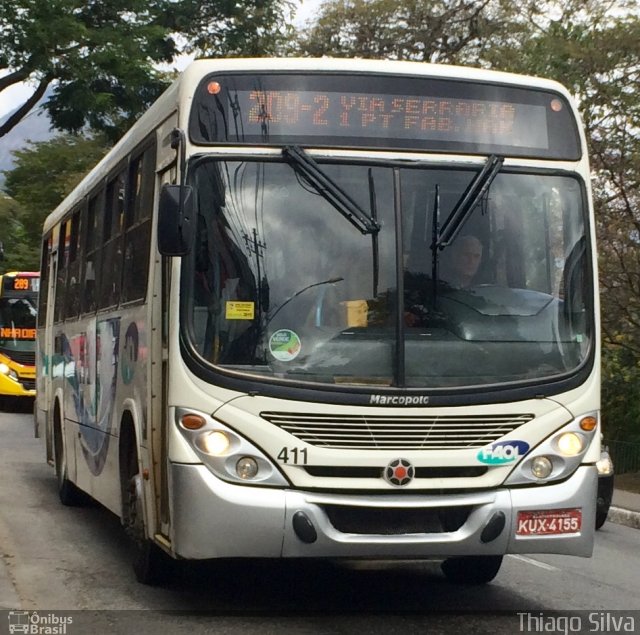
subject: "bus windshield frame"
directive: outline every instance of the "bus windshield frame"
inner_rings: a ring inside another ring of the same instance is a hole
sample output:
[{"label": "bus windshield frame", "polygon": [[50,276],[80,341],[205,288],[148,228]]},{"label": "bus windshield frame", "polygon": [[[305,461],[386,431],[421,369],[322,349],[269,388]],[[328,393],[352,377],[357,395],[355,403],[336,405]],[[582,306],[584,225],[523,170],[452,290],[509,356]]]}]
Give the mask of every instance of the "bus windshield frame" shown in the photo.
[{"label": "bus windshield frame", "polygon": [[[195,249],[183,262],[181,325],[188,356],[202,368],[262,382],[322,386],[325,390],[392,388],[432,391],[486,391],[529,384],[534,391],[591,367],[594,340],[593,282],[587,238],[589,230],[585,184],[573,173],[539,170],[501,170],[444,250],[436,244],[437,278],[433,278],[433,193],[440,191],[440,224],[446,220],[483,166],[471,170],[431,163],[399,167],[391,161],[372,164],[324,159],[318,166],[365,210],[372,209],[382,230],[370,236],[349,223],[285,161],[244,157],[237,160],[201,156],[193,161],[190,172],[198,204],[198,226]],[[485,248],[485,264],[481,279],[468,290],[451,282],[451,256],[470,234],[478,235]],[[333,315],[327,312],[333,297]],[[251,202],[261,201],[252,212]]]}]

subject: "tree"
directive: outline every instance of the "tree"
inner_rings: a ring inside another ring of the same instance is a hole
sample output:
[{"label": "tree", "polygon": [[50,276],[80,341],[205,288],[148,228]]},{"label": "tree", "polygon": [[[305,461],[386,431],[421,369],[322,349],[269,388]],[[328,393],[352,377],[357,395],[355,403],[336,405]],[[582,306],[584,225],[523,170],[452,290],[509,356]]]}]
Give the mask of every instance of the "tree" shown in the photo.
[{"label": "tree", "polygon": [[10,237],[1,236],[5,246],[5,261],[2,266],[6,270],[8,266],[30,269],[39,269],[40,251],[43,223],[46,217],[80,181],[85,175],[107,152],[109,145],[103,137],[89,138],[71,135],[62,135],[51,140],[34,144],[15,153],[16,161],[13,169],[5,172],[5,189],[14,200],[9,209],[11,214]]},{"label": "tree", "polygon": [[20,219],[21,209],[19,204],[10,197],[0,194],[0,225],[3,229],[0,233],[0,245],[2,257],[0,264],[0,272],[13,271],[37,270],[39,266],[38,260],[34,258],[31,250],[22,250],[17,247],[24,242],[24,230]]},{"label": "tree", "polygon": [[480,59],[483,49],[499,34],[506,34],[511,23],[512,3],[499,0],[331,0],[323,5],[317,21],[301,34],[294,46],[303,55],[322,56],[380,58],[429,62],[456,63]]},{"label": "tree", "polygon": [[0,138],[14,127],[42,97],[50,85],[54,90],[45,105],[55,128],[76,133],[86,126],[105,132],[112,139],[119,137],[157,97],[168,83],[169,75],[157,69],[158,63],[170,63],[179,51],[178,41],[184,41],[189,51],[229,55],[251,53],[275,39],[283,20],[280,11],[289,6],[286,0],[253,0],[243,3],[213,0],[2,0],[0,6],[0,91],[20,82],[30,82],[34,87],[33,95],[0,127]]}]

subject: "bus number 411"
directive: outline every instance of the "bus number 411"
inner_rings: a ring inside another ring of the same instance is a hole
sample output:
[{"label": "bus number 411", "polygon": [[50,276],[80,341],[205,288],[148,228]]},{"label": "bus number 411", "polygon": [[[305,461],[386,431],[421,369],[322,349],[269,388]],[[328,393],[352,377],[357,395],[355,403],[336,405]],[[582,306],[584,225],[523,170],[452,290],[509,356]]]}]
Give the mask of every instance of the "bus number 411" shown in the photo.
[{"label": "bus number 411", "polygon": [[277,457],[280,462],[285,464],[306,465],[308,461],[307,452],[307,448],[291,448],[283,447],[277,456]]}]

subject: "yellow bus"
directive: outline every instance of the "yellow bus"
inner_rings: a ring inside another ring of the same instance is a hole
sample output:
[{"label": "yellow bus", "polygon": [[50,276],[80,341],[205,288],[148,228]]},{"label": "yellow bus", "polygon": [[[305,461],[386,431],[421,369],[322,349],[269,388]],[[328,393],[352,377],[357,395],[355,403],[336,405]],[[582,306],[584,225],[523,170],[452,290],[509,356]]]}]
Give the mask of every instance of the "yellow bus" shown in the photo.
[{"label": "yellow bus", "polygon": [[135,571],[140,581],[150,581],[165,571],[162,559],[283,558],[437,559],[450,580],[483,583],[496,576],[505,554],[548,553],[589,556],[593,550],[600,427],[597,269],[588,156],[576,106],[567,90],[554,81],[475,69],[405,62],[315,59],[223,59],[195,61],[46,220],[43,228],[36,423],[43,432],[63,503],[74,503],[84,491],[117,514],[136,545]]},{"label": "yellow bus", "polygon": [[0,396],[23,397],[35,397],[35,361],[37,305],[40,277],[39,272],[9,272],[0,276]]}]

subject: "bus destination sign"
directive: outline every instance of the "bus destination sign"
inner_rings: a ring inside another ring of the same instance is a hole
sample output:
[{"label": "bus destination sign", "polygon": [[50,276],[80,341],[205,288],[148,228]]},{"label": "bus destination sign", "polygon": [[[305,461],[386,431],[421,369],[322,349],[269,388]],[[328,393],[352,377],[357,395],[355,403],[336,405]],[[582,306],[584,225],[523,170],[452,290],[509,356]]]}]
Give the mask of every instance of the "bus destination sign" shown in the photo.
[{"label": "bus destination sign", "polygon": [[38,293],[40,278],[37,276],[4,276],[4,287],[3,291],[11,293],[12,292]]},{"label": "bus destination sign", "polygon": [[536,105],[466,99],[338,92],[264,90],[237,91],[234,107],[247,114],[243,122],[245,134],[255,136],[312,135],[325,136],[370,137],[374,136],[391,139],[414,139],[456,141],[462,142],[472,140],[477,143],[535,148],[547,148],[548,138],[545,107]]},{"label": "bus destination sign", "polygon": [[316,147],[341,147],[408,150],[512,156],[577,160],[581,155],[577,124],[570,106],[564,96],[547,90],[467,80],[363,74],[239,74],[210,74],[199,85],[194,96],[189,125],[190,139],[197,144],[287,145],[292,144]]}]

